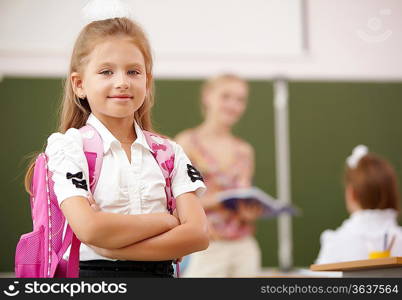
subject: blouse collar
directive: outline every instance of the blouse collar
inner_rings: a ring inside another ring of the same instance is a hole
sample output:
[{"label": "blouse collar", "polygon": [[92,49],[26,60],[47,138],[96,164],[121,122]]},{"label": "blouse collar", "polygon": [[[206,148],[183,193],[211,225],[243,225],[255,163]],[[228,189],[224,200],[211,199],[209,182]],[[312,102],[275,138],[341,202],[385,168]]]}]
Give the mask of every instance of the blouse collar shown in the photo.
[{"label": "blouse collar", "polygon": [[[103,142],[104,152],[105,153],[109,150],[112,144],[116,144],[121,147],[120,143],[106,127],[95,115],[91,113],[86,123],[92,126],[97,130],[101,137]],[[147,142],[144,134],[142,130],[134,119],[134,127],[137,137],[133,144],[139,144],[148,150],[153,152]]]}]

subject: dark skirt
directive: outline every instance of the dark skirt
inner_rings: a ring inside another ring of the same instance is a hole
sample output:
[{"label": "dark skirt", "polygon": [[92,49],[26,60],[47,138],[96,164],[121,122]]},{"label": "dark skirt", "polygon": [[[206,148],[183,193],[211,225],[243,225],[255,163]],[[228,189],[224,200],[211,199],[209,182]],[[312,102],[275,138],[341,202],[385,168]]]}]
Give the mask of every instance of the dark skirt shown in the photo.
[{"label": "dark skirt", "polygon": [[96,278],[119,277],[140,277],[144,278],[148,277],[157,278],[173,278],[174,270],[172,265],[172,261],[125,261],[92,260],[88,261],[80,261],[79,278]]}]

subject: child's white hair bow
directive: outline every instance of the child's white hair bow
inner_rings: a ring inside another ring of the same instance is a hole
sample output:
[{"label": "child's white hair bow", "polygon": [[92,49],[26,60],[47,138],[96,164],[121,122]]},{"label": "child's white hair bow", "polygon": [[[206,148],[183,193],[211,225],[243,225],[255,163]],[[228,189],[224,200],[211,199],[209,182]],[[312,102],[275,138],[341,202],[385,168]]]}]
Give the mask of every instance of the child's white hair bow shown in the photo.
[{"label": "child's white hair bow", "polygon": [[89,22],[97,21],[114,18],[119,18],[124,17],[131,18],[130,8],[126,4],[119,0],[90,0],[85,6],[82,10],[84,18]]},{"label": "child's white hair bow", "polygon": [[351,168],[356,168],[361,158],[368,154],[368,147],[364,145],[358,145],[353,149],[352,154],[348,157],[346,161],[348,166]]}]

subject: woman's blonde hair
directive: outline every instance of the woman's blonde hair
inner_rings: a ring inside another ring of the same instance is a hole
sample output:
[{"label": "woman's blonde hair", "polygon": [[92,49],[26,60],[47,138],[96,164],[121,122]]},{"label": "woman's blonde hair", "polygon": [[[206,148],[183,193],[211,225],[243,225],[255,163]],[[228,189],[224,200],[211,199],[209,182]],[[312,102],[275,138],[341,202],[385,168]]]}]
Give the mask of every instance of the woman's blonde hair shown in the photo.
[{"label": "woman's blonde hair", "polygon": [[[70,76],[74,72],[83,73],[85,67],[88,61],[88,57],[96,45],[107,38],[114,37],[128,37],[139,49],[144,57],[146,72],[147,91],[143,104],[134,114],[135,120],[143,130],[153,131],[151,120],[151,109],[154,103],[153,91],[154,87],[152,72],[153,63],[150,45],[148,40],[144,32],[141,27],[131,20],[127,18],[115,18],[91,22],[82,29],[75,43],[73,50],[68,74],[64,84],[64,91],[59,113],[59,118],[58,131],[64,133],[70,128],[80,128],[85,125],[88,118],[91,112],[87,99],[80,99],[74,92]],[[30,194],[30,188],[35,162],[35,158],[33,158],[29,165],[25,178],[25,188]]]},{"label": "woman's blonde hair", "polygon": [[206,110],[206,108],[204,104],[204,97],[212,90],[224,83],[236,81],[245,84],[248,88],[248,84],[246,80],[237,75],[229,73],[225,73],[210,78],[208,79],[202,84],[201,89],[201,97],[200,101],[201,109],[202,116],[205,116]]}]

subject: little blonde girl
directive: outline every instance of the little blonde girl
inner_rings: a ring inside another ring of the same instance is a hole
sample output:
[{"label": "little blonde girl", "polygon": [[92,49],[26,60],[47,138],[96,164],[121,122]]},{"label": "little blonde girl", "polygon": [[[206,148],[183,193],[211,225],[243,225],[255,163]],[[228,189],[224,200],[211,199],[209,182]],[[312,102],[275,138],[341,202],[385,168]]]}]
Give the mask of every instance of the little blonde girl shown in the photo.
[{"label": "little blonde girl", "polygon": [[398,224],[397,218],[399,213],[399,195],[397,187],[397,180],[395,172],[391,165],[384,159],[373,153],[368,152],[367,147],[360,145],[354,149],[353,154],[348,157],[345,173],[345,197],[346,207],[351,216],[340,225],[336,230],[325,230],[321,236],[321,248],[316,263],[320,264],[356,260],[368,259],[370,252],[381,251],[389,249],[391,256],[402,256],[402,229]]},{"label": "little blonde girl", "polygon": [[[190,253],[208,248],[208,239],[206,218],[198,197],[206,189],[201,177],[194,180],[188,170],[191,163],[180,146],[172,141],[175,157],[171,186],[176,202],[175,215],[170,215],[166,208],[165,180],[148,144],[145,139],[143,130],[152,131],[150,112],[153,102],[153,86],[151,50],[147,39],[141,28],[131,20],[123,17],[94,21],[83,28],[74,45],[69,72],[65,85],[58,133],[49,136],[46,151],[49,171],[53,172],[54,190],[61,209],[73,231],[82,242],[80,250],[80,277],[173,277],[172,261]],[[78,129],[87,124],[91,125],[100,134],[104,149],[103,162],[98,182],[92,199],[88,190],[86,174],[87,162],[84,155],[82,137]],[[26,188],[31,185],[32,165],[26,176]],[[71,174],[84,174],[83,180],[71,180]],[[99,209],[92,209],[96,204]]]}]

